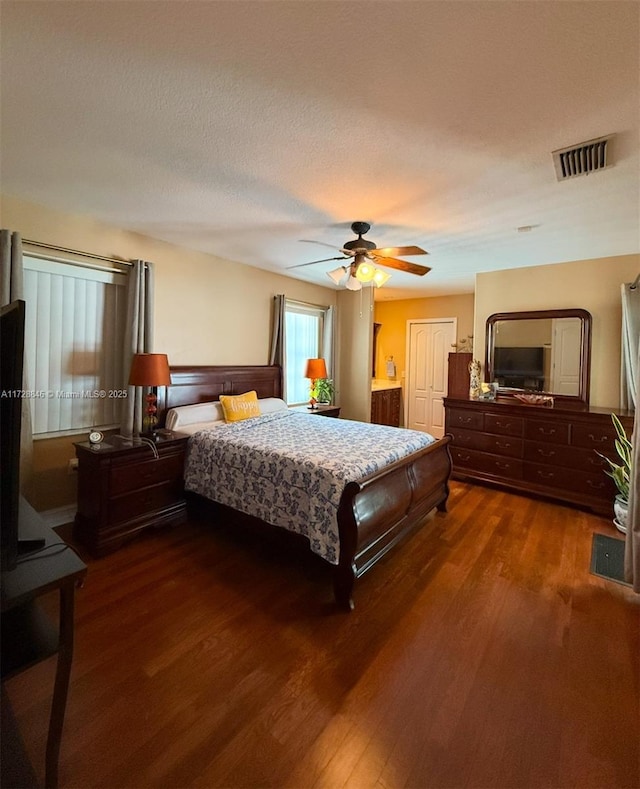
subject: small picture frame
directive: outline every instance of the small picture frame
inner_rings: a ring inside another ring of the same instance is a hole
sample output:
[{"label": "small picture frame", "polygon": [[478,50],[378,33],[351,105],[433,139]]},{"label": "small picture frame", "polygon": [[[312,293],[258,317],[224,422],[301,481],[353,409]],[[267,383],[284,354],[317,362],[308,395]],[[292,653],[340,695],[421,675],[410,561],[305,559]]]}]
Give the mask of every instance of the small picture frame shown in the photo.
[{"label": "small picture frame", "polygon": [[481,392],[479,396],[479,399],[491,401],[495,400],[497,396],[499,383],[495,382],[489,383],[481,383]]}]

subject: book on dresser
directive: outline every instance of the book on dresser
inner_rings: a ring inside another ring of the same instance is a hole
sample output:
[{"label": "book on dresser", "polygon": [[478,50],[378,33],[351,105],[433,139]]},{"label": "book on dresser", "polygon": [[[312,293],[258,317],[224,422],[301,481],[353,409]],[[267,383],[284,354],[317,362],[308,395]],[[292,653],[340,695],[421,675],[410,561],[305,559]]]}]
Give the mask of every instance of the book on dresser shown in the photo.
[{"label": "book on dresser", "polygon": [[[557,400],[553,408],[524,404],[510,398],[487,401],[448,397],[444,400],[446,432],[452,435],[451,452],[453,463],[453,477],[457,479],[494,483],[517,492],[537,494],[568,503],[587,507],[602,515],[611,516],[616,491],[614,483],[605,472],[607,464],[597,453],[613,453],[616,433],[611,417],[611,409],[596,408]],[[631,412],[615,411],[629,434],[633,425],[633,416]]]}]

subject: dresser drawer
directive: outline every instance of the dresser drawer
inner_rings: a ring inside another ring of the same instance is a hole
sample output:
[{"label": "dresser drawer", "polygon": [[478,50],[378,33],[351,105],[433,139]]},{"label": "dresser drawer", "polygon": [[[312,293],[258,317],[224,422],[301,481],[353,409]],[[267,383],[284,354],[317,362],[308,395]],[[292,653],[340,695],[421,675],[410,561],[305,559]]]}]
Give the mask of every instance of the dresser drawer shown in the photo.
[{"label": "dresser drawer", "polygon": [[524,460],[532,462],[581,470],[596,473],[604,472],[604,469],[608,467],[605,461],[592,450],[578,448],[558,444],[526,441],[524,449]]},{"label": "dresser drawer", "polygon": [[484,419],[484,431],[490,433],[495,433],[503,435],[522,436],[524,431],[524,419],[519,417],[498,415],[494,414],[485,414]]},{"label": "dresser drawer", "polygon": [[109,504],[109,518],[112,524],[118,523],[132,519],[140,515],[147,515],[182,501],[183,495],[181,480],[174,480],[123,495],[112,498]]},{"label": "dresser drawer", "polygon": [[515,457],[521,457],[522,453],[523,443],[522,439],[508,436],[503,436],[486,433],[475,432],[471,430],[455,429],[451,431],[453,439],[453,446],[461,448],[476,449],[476,450]]},{"label": "dresser drawer", "polygon": [[522,475],[522,461],[518,459],[505,457],[451,446],[451,452],[454,468],[468,468],[498,477],[503,477],[513,479],[519,479]]},{"label": "dresser drawer", "polygon": [[536,441],[563,444],[569,444],[569,424],[564,422],[554,421],[550,420],[548,421],[528,419],[525,428],[525,437]]},{"label": "dresser drawer", "polygon": [[483,429],[483,416],[482,412],[476,411],[470,411],[463,409],[452,408],[448,410],[448,417],[447,424],[451,429],[456,427],[480,431]]},{"label": "dresser drawer", "polygon": [[614,443],[616,436],[614,425],[605,423],[596,425],[576,424],[572,424],[572,444],[576,446],[594,449],[606,453],[615,452],[615,447]]},{"label": "dresser drawer", "polygon": [[512,457],[521,457],[523,449],[523,440],[520,438],[509,436],[494,435],[489,433],[482,433],[477,435],[477,448],[489,453]]},{"label": "dresser drawer", "polygon": [[112,465],[110,472],[110,495],[118,495],[163,482],[181,478],[183,473],[184,454],[180,452],[156,459],[153,458],[141,463],[124,463],[120,465]]},{"label": "dresser drawer", "polygon": [[524,479],[537,485],[579,493],[594,497],[612,500],[615,495],[615,487],[612,480],[602,472],[593,473],[578,471],[573,471],[569,473],[563,468],[547,466],[531,463],[524,463]]}]

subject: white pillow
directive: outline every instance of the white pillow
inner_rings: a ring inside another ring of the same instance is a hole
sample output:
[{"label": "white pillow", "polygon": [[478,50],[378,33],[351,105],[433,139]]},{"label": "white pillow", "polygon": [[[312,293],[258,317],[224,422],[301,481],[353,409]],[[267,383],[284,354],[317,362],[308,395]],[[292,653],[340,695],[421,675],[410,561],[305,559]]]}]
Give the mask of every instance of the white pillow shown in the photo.
[{"label": "white pillow", "polygon": [[182,426],[200,423],[224,421],[224,417],[221,405],[219,401],[215,401],[173,408],[168,411],[166,418],[166,427],[170,430],[178,430]]},{"label": "white pillow", "polygon": [[280,411],[284,411],[288,410],[288,407],[284,400],[277,398],[266,398],[258,400],[260,409],[262,415]]},{"label": "white pillow", "polygon": [[[166,429],[178,431],[182,427],[194,424],[213,423],[225,421],[222,407],[219,401],[215,401],[173,408],[167,412],[166,421]],[[265,398],[258,400],[261,414],[267,414],[275,412],[288,410],[287,404],[281,398]]]}]

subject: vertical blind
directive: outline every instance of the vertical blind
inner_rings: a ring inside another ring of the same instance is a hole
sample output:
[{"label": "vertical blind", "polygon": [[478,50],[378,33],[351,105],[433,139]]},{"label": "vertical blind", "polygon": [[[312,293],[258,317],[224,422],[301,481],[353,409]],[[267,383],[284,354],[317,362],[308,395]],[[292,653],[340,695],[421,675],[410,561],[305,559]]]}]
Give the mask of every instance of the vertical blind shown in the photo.
[{"label": "vertical blind", "polygon": [[286,400],[288,404],[298,404],[309,400],[309,389],[310,383],[304,376],[307,359],[321,357],[324,317],[324,310],[316,307],[287,302],[285,308],[286,332],[285,361],[285,384]]},{"label": "vertical blind", "polygon": [[93,269],[54,261],[32,258],[26,255],[24,259],[24,286],[26,306],[25,343],[25,363],[32,392],[30,401],[34,438],[95,427],[115,426],[119,421],[122,391],[126,391],[122,375],[124,332],[126,305],[126,274]]}]

